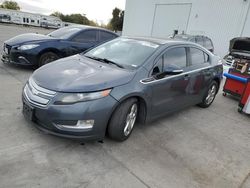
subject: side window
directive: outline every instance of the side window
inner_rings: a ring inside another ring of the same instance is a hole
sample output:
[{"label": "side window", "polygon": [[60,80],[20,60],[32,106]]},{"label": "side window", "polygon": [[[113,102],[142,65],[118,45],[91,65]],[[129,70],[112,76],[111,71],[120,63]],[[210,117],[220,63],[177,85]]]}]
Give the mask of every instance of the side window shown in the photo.
[{"label": "side window", "polygon": [[179,47],[175,48],[168,50],[164,56],[164,67],[168,67],[169,65],[172,66],[178,66],[179,68],[183,68],[187,66],[187,59],[186,52],[186,48],[182,47]]},{"label": "side window", "polygon": [[195,44],[195,41],[196,43],[195,38],[191,38],[190,41],[190,42],[194,42]]},{"label": "side window", "polygon": [[97,31],[95,30],[91,30],[87,31],[84,31],[79,34],[73,38],[74,43],[75,42],[84,43],[92,42],[96,42],[97,35]]},{"label": "side window", "polygon": [[204,46],[203,38],[201,37],[196,37],[196,43],[202,46]]},{"label": "side window", "polygon": [[163,57],[161,57],[157,62],[154,67],[152,71],[151,75],[155,75],[159,73],[162,73],[163,71]]},{"label": "side window", "polygon": [[206,63],[210,62],[209,61],[209,55],[208,55],[205,53],[204,52],[205,62]]},{"label": "side window", "polygon": [[191,66],[192,65],[196,65],[206,63],[210,62],[209,61],[209,55],[204,52],[203,51],[196,48],[190,48]]},{"label": "side window", "polygon": [[100,40],[101,42],[105,41],[110,40],[116,37],[114,34],[103,31],[100,31]]},{"label": "side window", "polygon": [[212,41],[210,40],[211,39],[205,38],[204,43],[204,47],[208,49],[212,49],[213,48]]}]

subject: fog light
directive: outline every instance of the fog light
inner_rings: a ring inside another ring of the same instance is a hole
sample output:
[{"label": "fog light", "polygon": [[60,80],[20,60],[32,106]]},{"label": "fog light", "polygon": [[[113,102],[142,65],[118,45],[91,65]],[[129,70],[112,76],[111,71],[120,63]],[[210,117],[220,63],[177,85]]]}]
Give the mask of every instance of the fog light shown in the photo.
[{"label": "fog light", "polygon": [[94,124],[94,120],[78,120],[76,127],[79,128],[88,129],[92,128]]},{"label": "fog light", "polygon": [[94,122],[94,120],[78,120],[76,124],[72,125],[74,124],[67,124],[69,125],[54,123],[54,124],[58,129],[72,131],[78,131],[82,130],[89,129],[93,128]]}]

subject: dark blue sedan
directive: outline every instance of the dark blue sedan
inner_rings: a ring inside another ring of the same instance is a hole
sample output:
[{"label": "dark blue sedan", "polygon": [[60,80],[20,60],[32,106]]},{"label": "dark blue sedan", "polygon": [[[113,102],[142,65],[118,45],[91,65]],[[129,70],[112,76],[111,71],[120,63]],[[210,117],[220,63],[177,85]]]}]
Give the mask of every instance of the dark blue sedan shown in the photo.
[{"label": "dark blue sedan", "polygon": [[4,46],[3,51],[2,60],[4,63],[8,63],[24,65],[37,66],[42,66],[55,60],[65,57],[80,53],[99,44],[110,40],[119,36],[114,33],[104,29],[94,27],[84,26],[72,26],[68,27],[62,28],[45,35],[31,33],[19,35],[4,42]]}]

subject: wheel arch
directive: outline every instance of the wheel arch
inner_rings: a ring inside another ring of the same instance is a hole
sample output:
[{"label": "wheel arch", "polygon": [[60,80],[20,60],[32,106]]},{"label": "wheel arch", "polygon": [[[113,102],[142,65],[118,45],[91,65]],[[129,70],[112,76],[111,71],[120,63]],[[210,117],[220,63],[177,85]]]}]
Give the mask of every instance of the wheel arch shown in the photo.
[{"label": "wheel arch", "polygon": [[137,121],[143,124],[144,123],[146,122],[148,109],[148,105],[145,98],[142,96],[138,94],[132,94],[127,96],[126,96],[120,99],[116,105],[114,107],[111,112],[106,128],[106,132],[107,134],[108,127],[113,114],[114,114],[115,111],[118,107],[120,105],[125,101],[131,98],[136,98],[138,100],[139,112],[139,116],[137,117]]},{"label": "wheel arch", "polygon": [[214,77],[213,80],[214,81],[218,84],[218,88],[217,92],[218,94],[220,86],[221,82],[221,79],[217,77]]},{"label": "wheel arch", "polygon": [[59,57],[63,57],[62,53],[57,49],[55,48],[47,48],[42,50],[41,50],[38,55],[38,60],[40,60],[40,57],[44,54],[48,52],[52,52],[59,56]]}]

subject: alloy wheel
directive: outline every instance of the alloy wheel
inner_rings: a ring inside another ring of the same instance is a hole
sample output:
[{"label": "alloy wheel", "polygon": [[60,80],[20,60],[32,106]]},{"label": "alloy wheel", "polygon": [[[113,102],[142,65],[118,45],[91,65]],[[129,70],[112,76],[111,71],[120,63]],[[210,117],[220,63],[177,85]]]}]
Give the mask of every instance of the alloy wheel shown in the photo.
[{"label": "alloy wheel", "polygon": [[216,85],[213,85],[209,88],[208,93],[208,94],[205,100],[206,104],[208,105],[212,103],[216,95],[217,89]]},{"label": "alloy wheel", "polygon": [[132,105],[128,114],[126,118],[126,124],[124,130],[124,135],[127,136],[130,134],[134,126],[136,120],[138,108],[137,104],[136,103]]}]

